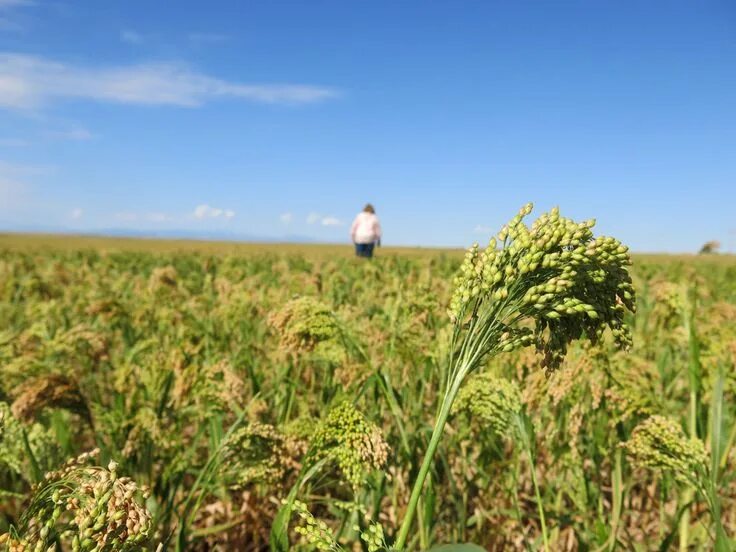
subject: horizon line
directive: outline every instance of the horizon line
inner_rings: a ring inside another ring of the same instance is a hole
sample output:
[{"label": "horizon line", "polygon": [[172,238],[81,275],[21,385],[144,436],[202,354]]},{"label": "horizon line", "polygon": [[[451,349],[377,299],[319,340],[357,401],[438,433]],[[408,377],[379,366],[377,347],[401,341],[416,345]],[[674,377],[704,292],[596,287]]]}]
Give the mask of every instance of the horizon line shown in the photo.
[{"label": "horizon line", "polygon": [[[309,239],[296,239],[292,240],[282,237],[253,237],[253,239],[235,238],[231,239],[223,238],[188,236],[167,236],[148,234],[144,231],[138,231],[138,235],[107,233],[103,231],[56,231],[52,232],[42,231],[20,231],[4,229],[0,229],[0,239],[7,238],[21,238],[63,240],[65,238],[90,239],[102,239],[135,242],[191,243],[221,245],[264,245],[275,246],[300,245],[309,247],[342,246],[349,248],[353,244],[347,241],[320,241]],[[689,251],[674,252],[658,251],[641,251],[631,250],[632,254],[638,256],[667,256],[671,257],[684,256],[711,259],[730,257],[736,257],[736,253],[728,251],[705,254]],[[382,244],[382,249],[415,249],[456,252],[466,250],[469,246],[453,246],[409,244]],[[0,250],[4,244],[0,243]]]}]

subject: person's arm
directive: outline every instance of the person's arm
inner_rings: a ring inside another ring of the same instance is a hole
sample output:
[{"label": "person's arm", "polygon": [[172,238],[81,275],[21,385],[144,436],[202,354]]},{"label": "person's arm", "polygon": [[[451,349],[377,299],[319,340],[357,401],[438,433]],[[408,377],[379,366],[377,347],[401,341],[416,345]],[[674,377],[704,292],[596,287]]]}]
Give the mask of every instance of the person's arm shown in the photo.
[{"label": "person's arm", "polygon": [[351,240],[354,244],[355,242],[355,235],[358,225],[359,221],[357,216],[353,221],[350,232]]},{"label": "person's arm", "polygon": [[373,228],[377,243],[380,248],[382,236],[382,229],[378,217],[374,217],[374,228]]}]

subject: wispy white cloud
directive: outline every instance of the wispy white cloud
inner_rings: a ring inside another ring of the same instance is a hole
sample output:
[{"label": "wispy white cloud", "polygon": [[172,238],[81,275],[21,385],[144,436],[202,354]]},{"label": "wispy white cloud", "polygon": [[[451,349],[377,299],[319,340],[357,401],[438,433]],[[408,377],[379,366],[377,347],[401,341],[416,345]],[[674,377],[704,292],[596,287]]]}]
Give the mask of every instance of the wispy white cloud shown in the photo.
[{"label": "wispy white cloud", "polygon": [[482,234],[491,235],[495,233],[495,230],[489,226],[482,225],[478,224],[474,229],[474,233],[478,234]]},{"label": "wispy white cloud", "polygon": [[78,207],[72,210],[70,214],[70,218],[74,220],[78,220],[82,218],[83,214],[84,214],[83,209],[82,209]]},{"label": "wispy white cloud", "polygon": [[152,212],[147,214],[145,218],[149,221],[158,223],[169,222],[175,219],[167,213],[159,212]]},{"label": "wispy white cloud", "polygon": [[195,45],[202,45],[215,44],[229,41],[231,37],[227,35],[219,33],[203,32],[192,32],[187,35],[188,40]]},{"label": "wispy white cloud", "polygon": [[306,219],[307,224],[313,225],[315,224],[319,224],[323,226],[340,226],[344,223],[339,219],[333,216],[324,216],[320,214],[315,212],[310,212]]},{"label": "wispy white cloud", "polygon": [[124,42],[129,44],[138,45],[142,44],[145,40],[143,35],[133,30],[125,29],[120,32],[120,39]]},{"label": "wispy white cloud", "polygon": [[134,222],[138,220],[138,216],[137,213],[129,212],[119,212],[114,215],[115,219],[121,222]]},{"label": "wispy white cloud", "polygon": [[200,204],[194,210],[194,218],[200,219],[223,218],[227,220],[231,219],[236,216],[234,210],[213,207],[206,204]]},{"label": "wispy white cloud", "polygon": [[26,140],[15,138],[0,138],[0,147],[25,147],[31,144]]},{"label": "wispy white cloud", "polygon": [[0,10],[8,9],[18,7],[29,6],[34,4],[34,2],[30,0],[0,0]]},{"label": "wispy white cloud", "polygon": [[69,129],[60,131],[45,131],[44,136],[52,139],[76,141],[85,141],[94,139],[96,137],[92,132],[85,128],[81,127],[74,127]]},{"label": "wispy white cloud", "polygon": [[114,219],[121,223],[148,222],[157,224],[171,222],[181,218],[164,212],[154,212],[142,213],[128,211],[124,212],[119,212],[114,214]]},{"label": "wispy white cloud", "polygon": [[248,84],[232,82],[209,76],[178,63],[161,63],[111,67],[82,67],[54,61],[42,57],[13,53],[0,54],[0,108],[15,109],[37,109],[57,99],[80,99],[136,105],[165,105],[185,107],[199,106],[211,100],[228,98],[270,104],[305,104],[327,100],[338,96],[338,91],[328,87],[299,84]]},{"label": "wispy white cloud", "polygon": [[36,176],[48,174],[51,170],[49,167],[11,163],[0,159],[0,174],[4,174],[6,175],[10,174],[18,176]]},{"label": "wispy white cloud", "polygon": [[282,223],[287,225],[291,223],[293,219],[293,217],[292,213],[288,212],[287,212],[280,215],[279,218]]}]

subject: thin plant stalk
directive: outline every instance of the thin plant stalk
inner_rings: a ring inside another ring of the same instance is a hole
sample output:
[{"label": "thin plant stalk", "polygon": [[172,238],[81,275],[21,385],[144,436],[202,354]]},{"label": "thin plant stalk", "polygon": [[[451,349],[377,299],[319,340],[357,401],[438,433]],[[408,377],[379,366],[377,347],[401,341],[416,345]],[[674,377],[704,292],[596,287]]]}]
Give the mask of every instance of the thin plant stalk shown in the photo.
[{"label": "thin plant stalk", "polygon": [[438,416],[422,463],[414,485],[412,491],[407,509],[394,546],[398,550],[403,550],[412,525],[427,476],[433,463],[434,456],[438,447],[453,403],[462,382],[462,378],[455,378],[452,386],[443,398]]},{"label": "thin plant stalk", "polygon": [[[691,309],[684,316],[684,324],[688,339],[688,374],[689,388],[688,431],[690,438],[697,438],[698,408],[699,410],[700,371],[699,350],[694,325],[694,297],[689,297]],[[689,543],[690,508],[686,508],[680,520],[679,533],[679,550],[683,552],[687,551]],[[692,488],[687,488],[683,491],[682,500],[685,505],[693,501],[694,495]]]},{"label": "thin plant stalk", "polygon": [[525,421],[520,414],[516,418],[518,428],[522,438],[522,442],[529,462],[532,481],[534,489],[543,540],[543,543],[545,552],[549,552],[549,540],[546,519],[536,473],[536,468],[534,454],[532,449],[531,440],[526,425]]},{"label": "thin plant stalk", "polygon": [[621,449],[617,448],[614,454],[614,467],[612,475],[612,513],[613,517],[611,531],[610,544],[609,551],[614,550],[618,539],[618,534],[622,510],[623,496],[623,492],[624,488],[622,478],[622,459],[623,453]]},{"label": "thin plant stalk", "polygon": [[[508,299],[499,303],[498,309],[489,309],[473,318],[467,331],[470,337],[463,340],[458,356],[458,363],[453,362],[454,356],[451,348],[450,366],[459,366],[448,372],[448,387],[439,406],[437,417],[427,449],[414,484],[405,515],[394,546],[398,550],[402,550],[405,546],[429,470],[430,470],[454,401],[466,376],[486,354],[493,354],[499,336],[497,329],[500,325],[498,321],[508,317],[510,303],[515,297],[513,288]],[[459,329],[456,325],[452,340],[453,344],[457,342]],[[485,327],[489,329],[478,335],[475,329]]]}]

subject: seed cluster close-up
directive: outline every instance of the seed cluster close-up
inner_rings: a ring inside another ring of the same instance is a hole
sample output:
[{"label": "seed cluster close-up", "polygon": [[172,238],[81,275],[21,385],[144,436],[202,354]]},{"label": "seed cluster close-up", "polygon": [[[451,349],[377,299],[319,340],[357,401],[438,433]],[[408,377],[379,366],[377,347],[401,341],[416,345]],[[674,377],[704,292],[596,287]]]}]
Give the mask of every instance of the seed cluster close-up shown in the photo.
[{"label": "seed cluster close-up", "polygon": [[389,448],[378,427],[370,422],[350,403],[345,401],[330,410],[325,419],[316,428],[310,443],[310,448],[316,458],[326,458],[334,461],[348,482],[355,487],[359,486],[371,470],[383,468],[388,458]]},{"label": "seed cluster close-up", "polygon": [[697,439],[687,437],[680,426],[672,420],[656,414],[634,428],[630,440],[622,445],[636,465],[650,469],[670,471],[676,479],[685,483],[696,483],[703,472],[707,470],[707,454],[702,442]]},{"label": "seed cluster close-up", "polygon": [[[454,281],[455,287],[450,303],[449,313],[452,320],[463,322],[479,318],[484,324],[504,330],[501,338],[484,345],[505,352],[533,343],[544,353],[544,366],[550,371],[560,364],[570,342],[584,336],[591,340],[599,340],[608,327],[618,347],[626,348],[631,345],[631,331],[624,319],[627,310],[635,311],[635,294],[628,268],[631,262],[627,247],[614,238],[593,236],[594,219],[578,223],[561,216],[557,208],[541,216],[528,228],[523,219],[532,212],[532,204],[527,204],[519,212],[482,251],[475,245],[469,249]],[[534,333],[528,328],[533,323]]]},{"label": "seed cluster close-up", "polygon": [[482,373],[470,377],[460,391],[456,400],[453,405],[453,413],[466,413],[472,425],[483,430],[489,429],[500,436],[506,435],[514,416],[518,415],[521,409],[521,396],[517,385],[511,381],[488,374]]},{"label": "seed cluster close-up", "polygon": [[117,463],[110,461],[107,468],[91,465],[100,451],[96,449],[67,462],[65,466],[57,471],[47,473],[42,482],[33,487],[31,502],[17,529],[0,537],[10,549],[18,552],[53,549],[52,543],[60,539],[70,543],[70,549],[76,551],[108,550],[113,551],[136,550],[147,543],[151,526],[151,515],[141,501],[149,496],[147,489],[139,489],[134,481],[117,475]]}]

